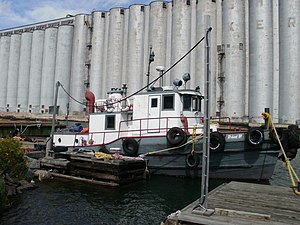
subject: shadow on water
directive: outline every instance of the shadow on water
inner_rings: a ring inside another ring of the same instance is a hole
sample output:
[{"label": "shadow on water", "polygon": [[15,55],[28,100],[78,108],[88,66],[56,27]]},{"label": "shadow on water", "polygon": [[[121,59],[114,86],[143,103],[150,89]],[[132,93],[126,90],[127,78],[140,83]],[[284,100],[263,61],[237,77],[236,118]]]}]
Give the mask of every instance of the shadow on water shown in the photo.
[{"label": "shadow on water", "polygon": [[[39,188],[26,192],[18,198],[13,207],[4,213],[0,219],[0,224],[7,225],[54,225],[58,224],[62,225],[81,224],[104,224],[113,225],[120,224],[124,225],[139,224],[148,225],[158,224],[165,219],[167,215],[185,207],[185,206],[199,198],[200,194],[200,179],[188,179],[158,176],[152,176],[150,180],[146,180],[119,187],[107,187],[91,185],[78,182],[55,179],[46,182],[38,183]],[[289,186],[290,182],[287,170],[283,167],[281,162],[278,162],[271,181],[257,182],[265,184],[274,185]],[[210,180],[209,186],[211,190],[225,182],[229,182],[229,180]],[[300,158],[298,154],[296,159],[292,162],[297,173],[299,174],[299,166]]]}]

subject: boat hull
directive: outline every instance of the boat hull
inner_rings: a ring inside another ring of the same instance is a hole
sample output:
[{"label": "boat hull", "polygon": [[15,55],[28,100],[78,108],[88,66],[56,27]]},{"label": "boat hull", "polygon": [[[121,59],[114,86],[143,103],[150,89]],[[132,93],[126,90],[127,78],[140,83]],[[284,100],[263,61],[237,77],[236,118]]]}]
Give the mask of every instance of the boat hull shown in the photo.
[{"label": "boat hull", "polygon": [[[266,132],[265,139],[260,145],[253,145],[246,141],[246,133],[240,133],[235,133],[223,134],[225,144],[223,149],[210,152],[210,178],[248,180],[266,180],[271,178],[276,164],[280,149],[278,145],[271,141]],[[132,156],[141,156],[148,160],[148,168],[151,174],[190,177],[201,177],[202,165],[202,154],[203,140],[199,138],[194,139],[190,136],[186,143],[179,146],[173,146],[168,143],[166,136],[157,136],[154,135],[146,137],[128,137],[120,139],[106,145],[98,146],[98,150],[112,153],[117,152],[128,155],[124,149],[124,140],[129,139],[133,140],[137,143],[138,149]],[[191,154],[197,162],[191,165],[186,157],[191,157]],[[88,145],[83,148],[93,148],[95,151],[95,146]],[[79,149],[80,146],[73,146]]]}]

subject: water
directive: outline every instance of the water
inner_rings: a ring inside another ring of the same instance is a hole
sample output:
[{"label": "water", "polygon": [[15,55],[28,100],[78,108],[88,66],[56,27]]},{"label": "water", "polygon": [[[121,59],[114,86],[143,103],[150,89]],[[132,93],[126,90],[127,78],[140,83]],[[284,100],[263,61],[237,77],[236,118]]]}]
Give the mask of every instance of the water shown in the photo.
[{"label": "water", "polygon": [[[150,180],[146,180],[119,187],[105,187],[64,180],[52,180],[45,182],[38,183],[39,188],[26,192],[18,198],[13,207],[2,215],[0,219],[0,224],[7,225],[66,225],[79,224],[83,225],[87,224],[128,225],[153,225],[158,224],[165,219],[167,215],[181,209],[198,198],[200,194],[200,179],[187,179],[168,177],[152,176]],[[282,167],[282,163],[278,162],[273,176],[269,183],[271,185],[290,186],[290,181],[286,168]],[[300,171],[299,165],[300,161],[300,153],[292,162],[298,175]],[[211,190],[225,181],[214,180],[209,182]]]}]

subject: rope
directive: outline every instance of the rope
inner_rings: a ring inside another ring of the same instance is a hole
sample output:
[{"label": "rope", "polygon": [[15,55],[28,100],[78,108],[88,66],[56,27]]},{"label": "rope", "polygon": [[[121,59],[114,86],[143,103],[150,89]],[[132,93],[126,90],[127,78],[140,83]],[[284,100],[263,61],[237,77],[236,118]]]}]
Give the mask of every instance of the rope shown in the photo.
[{"label": "rope", "polygon": [[284,157],[286,166],[288,170],[290,178],[292,185],[291,187],[296,195],[300,195],[299,186],[296,185],[295,178],[299,185],[300,180],[291,164],[291,163],[285,152],[282,144],[279,137],[276,129],[272,120],[272,118],[270,114],[265,112],[261,114],[264,119],[268,119],[268,125],[269,123],[271,124],[273,129],[274,129],[275,134],[281,149],[282,153]]},{"label": "rope", "polygon": [[[160,150],[149,152],[145,154],[140,155],[141,158],[142,156],[142,158],[148,155],[150,155],[163,152],[172,150],[180,148],[187,145],[191,143],[193,143],[197,140],[200,140],[203,136],[203,134],[200,134],[197,138],[196,133],[194,137],[194,132],[193,130],[192,140],[189,141],[179,146],[174,147]],[[192,152],[194,152],[194,143],[192,146]]]},{"label": "rope", "polygon": [[195,147],[195,140],[197,135],[196,132],[196,126],[194,126],[192,136],[192,148],[191,155],[193,156],[194,155]]}]

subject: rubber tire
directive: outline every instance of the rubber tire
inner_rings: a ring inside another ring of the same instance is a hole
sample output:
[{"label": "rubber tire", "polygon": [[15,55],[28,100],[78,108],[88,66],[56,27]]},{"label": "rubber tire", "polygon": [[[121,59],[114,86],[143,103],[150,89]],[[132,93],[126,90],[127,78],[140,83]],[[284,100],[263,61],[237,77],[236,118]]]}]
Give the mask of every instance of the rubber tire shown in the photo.
[{"label": "rubber tire", "polygon": [[55,146],[57,147],[53,147],[53,151],[56,152],[66,152],[68,149],[68,147],[62,146]]},{"label": "rubber tire", "polygon": [[214,132],[210,133],[210,151],[212,152],[216,152],[223,151],[225,147],[225,138],[221,133],[216,131],[217,132]]},{"label": "rubber tire", "polygon": [[181,128],[177,127],[172,127],[167,133],[167,139],[168,143],[172,146],[179,146],[185,143],[186,143],[187,139],[187,135],[186,134]]},{"label": "rubber tire", "polygon": [[[279,137],[280,142],[283,143],[287,141],[288,139],[288,130],[287,130],[283,128],[277,128],[276,130]],[[278,140],[275,133],[274,129],[273,128],[270,132],[270,139],[271,139],[273,143],[278,144],[279,144]]]},{"label": "rubber tire", "polygon": [[288,142],[289,148],[300,148],[300,131],[297,125],[291,125],[289,126],[288,127]]},{"label": "rubber tire", "polygon": [[246,135],[246,140],[250,145],[254,146],[258,146],[262,145],[262,144],[264,140],[264,132],[262,128],[257,127],[253,127],[249,129]]},{"label": "rubber tire", "polygon": [[200,158],[197,153],[192,154],[194,155],[190,154],[187,154],[186,157],[186,165],[190,168],[194,168],[198,167],[198,166],[200,162]]},{"label": "rubber tire", "polygon": [[126,138],[128,139],[124,139],[122,145],[124,153],[129,156],[136,156],[138,155],[139,145],[139,144],[135,139],[131,138]]}]

